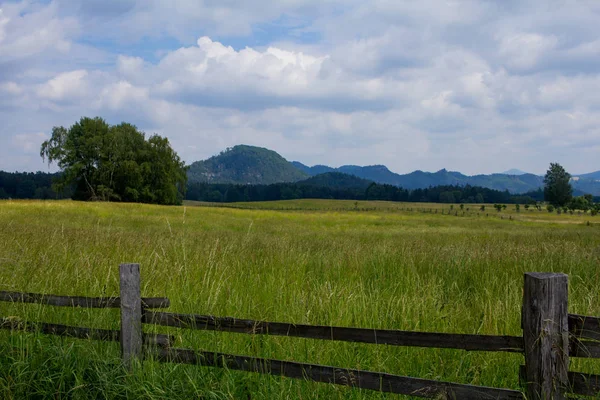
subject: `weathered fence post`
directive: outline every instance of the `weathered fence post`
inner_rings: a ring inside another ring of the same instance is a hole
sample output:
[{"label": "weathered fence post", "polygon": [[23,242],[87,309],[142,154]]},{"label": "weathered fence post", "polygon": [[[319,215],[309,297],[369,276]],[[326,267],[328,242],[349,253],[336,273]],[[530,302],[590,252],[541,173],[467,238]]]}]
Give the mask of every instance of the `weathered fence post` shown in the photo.
[{"label": "weathered fence post", "polygon": [[524,281],[523,313],[522,320],[525,351],[525,363],[527,383],[527,394],[529,400],[561,400],[566,398],[565,394],[568,384],[569,346],[568,327],[568,275],[556,273],[526,273]]},{"label": "weathered fence post", "polygon": [[142,347],[143,343],[142,332],[142,309],[141,296],[140,273],[140,268],[139,264],[120,264],[120,299],[121,321],[121,330],[120,339],[123,361],[127,368],[131,369],[134,363],[142,359]]}]

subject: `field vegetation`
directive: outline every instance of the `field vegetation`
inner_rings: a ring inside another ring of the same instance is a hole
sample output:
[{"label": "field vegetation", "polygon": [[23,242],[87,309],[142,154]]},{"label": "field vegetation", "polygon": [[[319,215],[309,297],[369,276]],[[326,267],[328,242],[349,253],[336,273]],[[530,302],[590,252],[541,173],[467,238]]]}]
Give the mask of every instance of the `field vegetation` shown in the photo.
[{"label": "field vegetation", "polygon": [[[492,205],[461,205],[349,201],[296,200],[292,201],[219,205],[190,202],[181,207],[118,203],[86,203],[67,201],[0,201],[0,290],[95,296],[118,296],[118,265],[126,261],[142,264],[142,296],[169,296],[172,312],[205,314],[296,323],[460,333],[521,335],[520,314],[524,271],[563,272],[570,275],[570,312],[600,316],[600,221],[588,214],[559,214],[535,210],[516,210],[513,204],[498,212]],[[40,398],[120,398],[187,399],[193,398],[322,399],[403,398],[398,396],[301,381],[219,369],[146,362],[130,376],[119,366],[119,344],[0,331],[0,399]],[[479,385],[520,389],[517,370],[524,360],[520,354],[486,353],[314,341],[307,339],[201,332],[146,326],[147,331],[175,334],[180,347],[322,364]],[[0,316],[118,330],[118,310],[62,309],[36,305],[0,303]],[[600,362],[572,359],[572,370],[600,374]]]}]

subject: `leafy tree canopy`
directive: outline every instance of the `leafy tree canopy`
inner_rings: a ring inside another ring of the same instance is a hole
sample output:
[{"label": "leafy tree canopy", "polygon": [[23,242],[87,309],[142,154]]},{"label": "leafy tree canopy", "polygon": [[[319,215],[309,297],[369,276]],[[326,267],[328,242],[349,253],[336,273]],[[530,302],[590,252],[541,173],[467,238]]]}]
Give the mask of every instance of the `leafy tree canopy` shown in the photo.
[{"label": "leafy tree canopy", "polygon": [[40,155],[50,163],[56,162],[62,172],[55,185],[58,190],[66,186],[74,186],[73,198],[79,200],[97,200],[138,202],[162,204],[180,204],[185,194],[186,180],[186,167],[169,143],[168,139],[153,135],[148,138],[133,125],[127,123],[111,126],[100,117],[90,118],[84,117],[69,128],[53,127],[51,138],[41,145]]},{"label": "leafy tree canopy", "polygon": [[549,168],[544,178],[544,199],[548,202],[555,206],[559,206],[564,207],[571,201],[573,192],[572,187],[570,183],[571,175],[565,171],[565,170],[559,163],[551,163]]}]

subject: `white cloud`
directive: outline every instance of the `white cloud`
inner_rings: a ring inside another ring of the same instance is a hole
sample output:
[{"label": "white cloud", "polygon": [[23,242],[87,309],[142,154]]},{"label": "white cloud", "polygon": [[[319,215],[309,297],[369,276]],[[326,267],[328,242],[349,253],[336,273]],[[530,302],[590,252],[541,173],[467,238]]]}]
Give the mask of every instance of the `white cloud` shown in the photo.
[{"label": "white cloud", "polygon": [[576,172],[598,169],[597,156],[588,150],[600,143],[597,112],[600,107],[600,35],[597,30],[600,8],[589,2],[499,2],[426,0],[421,2],[288,0],[274,3],[257,0],[243,2],[153,1],[140,0],[114,1],[55,0],[51,2],[13,2],[0,5],[0,94],[0,169],[36,165],[34,159],[14,155],[25,148],[13,132],[49,132],[53,125],[70,125],[82,115],[100,115],[115,123],[129,121],[148,131],[165,134],[188,163],[214,154],[226,147],[241,143],[272,147],[288,158],[310,163],[348,164],[385,164],[396,171],[451,169],[468,173],[501,171],[513,167],[542,172],[550,160],[559,160]]},{"label": "white cloud", "polygon": [[102,109],[104,107],[112,110],[119,109],[125,106],[129,107],[138,105],[148,98],[149,89],[136,87],[126,81],[118,81],[120,82],[108,85],[103,89],[99,97],[99,101],[95,105],[98,109]]},{"label": "white cloud", "polygon": [[118,72],[126,78],[130,79],[134,79],[138,78],[143,71],[144,65],[144,60],[139,57],[132,57],[124,55],[119,55],[117,59],[117,68]]},{"label": "white cloud", "polygon": [[535,67],[538,61],[545,55],[556,47],[558,43],[558,39],[553,36],[545,36],[535,33],[518,33],[499,38],[500,46],[499,50],[500,55],[504,57],[504,63],[510,67],[518,69],[529,69]]},{"label": "white cloud", "polygon": [[301,94],[310,88],[311,84],[318,79],[320,68],[325,58],[312,56],[271,47],[261,52],[248,47],[239,51],[214,41],[207,37],[201,37],[197,42],[197,46],[179,49],[166,55],[159,63],[157,70],[162,82],[157,86],[157,92],[165,94],[175,94],[183,92],[200,92],[204,90],[211,90],[221,92],[234,92],[248,90],[276,95]]},{"label": "white cloud", "polygon": [[[95,35],[130,42],[146,37],[154,38],[173,37],[185,44],[190,44],[203,34],[238,37],[250,35],[257,25],[271,22],[278,19],[283,15],[302,20],[331,12],[337,7],[345,7],[349,4],[347,0],[283,0],[275,2],[267,0],[223,1],[173,0],[167,2],[160,0],[110,0],[106,1],[92,0],[55,0],[65,14],[78,16],[85,21],[86,29]],[[106,30],[107,25],[111,25],[114,29]]]},{"label": "white cloud", "polygon": [[62,18],[57,14],[57,7],[55,3],[51,3],[47,6],[37,7],[35,3],[22,2],[18,3],[5,3],[0,11],[0,62],[14,61],[27,57],[31,57],[47,51],[53,51],[65,54],[69,51],[71,44],[70,37],[79,32],[79,25],[77,19],[68,17]]},{"label": "white cloud", "polygon": [[0,44],[3,42],[6,37],[6,28],[10,20],[9,18],[4,15],[4,11],[0,8]]},{"label": "white cloud", "polygon": [[6,82],[0,83],[0,91],[13,95],[17,95],[22,94],[23,90],[20,85],[14,82],[10,81]]},{"label": "white cloud", "polygon": [[88,83],[86,79],[88,75],[88,72],[84,70],[77,70],[63,73],[49,80],[45,83],[39,86],[37,93],[41,98],[59,101],[64,100],[70,100],[85,96],[88,89]]}]

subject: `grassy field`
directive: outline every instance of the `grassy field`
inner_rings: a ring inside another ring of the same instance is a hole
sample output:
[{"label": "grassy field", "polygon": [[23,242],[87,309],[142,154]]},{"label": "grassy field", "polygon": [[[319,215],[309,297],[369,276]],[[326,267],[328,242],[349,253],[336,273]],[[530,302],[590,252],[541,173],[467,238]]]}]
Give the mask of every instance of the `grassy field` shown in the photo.
[{"label": "grassy field", "polygon": [[[0,289],[70,295],[109,296],[118,295],[118,264],[132,261],[142,264],[142,296],[168,296],[171,300],[171,311],[299,323],[444,332],[520,335],[520,311],[524,271],[563,272],[570,275],[570,312],[600,316],[600,217],[549,214],[545,211],[515,211],[513,206],[498,214],[490,205],[484,213],[476,205],[462,211],[456,205],[449,216],[449,205],[313,200],[298,200],[286,202],[234,204],[236,208],[190,203],[183,207],[99,203],[0,201]],[[5,332],[0,332],[0,399],[41,398],[126,398],[187,399],[191,398],[324,399],[403,398],[399,396],[219,369],[147,363],[132,376],[115,367],[119,359],[119,345]],[[189,331],[145,326],[146,330],[175,334],[180,347],[339,366],[457,382],[519,389],[517,368],[524,360],[519,354],[485,353],[327,342],[303,339]],[[40,321],[118,329],[118,310],[68,310],[32,305],[0,303],[0,315]],[[600,362],[574,359],[570,369],[600,374]]]}]

